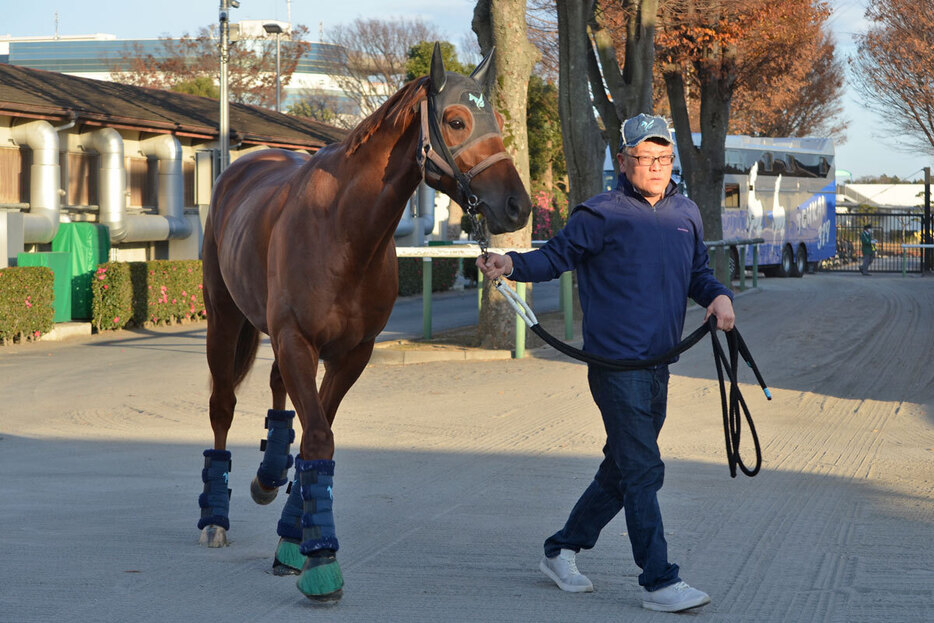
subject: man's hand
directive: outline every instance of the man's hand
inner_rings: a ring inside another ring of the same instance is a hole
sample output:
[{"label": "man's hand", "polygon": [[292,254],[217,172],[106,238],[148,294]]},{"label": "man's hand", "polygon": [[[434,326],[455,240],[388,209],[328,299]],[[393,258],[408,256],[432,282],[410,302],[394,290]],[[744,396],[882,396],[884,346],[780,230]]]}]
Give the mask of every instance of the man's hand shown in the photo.
[{"label": "man's hand", "polygon": [[496,280],[502,276],[511,274],[513,270],[513,262],[510,256],[493,253],[489,253],[486,261],[483,256],[477,257],[476,265],[486,278],[492,280]]},{"label": "man's hand", "polygon": [[707,308],[705,319],[705,323],[712,314],[717,317],[717,328],[726,332],[733,329],[735,322],[735,314],[731,299],[727,296],[722,294],[717,296]]}]

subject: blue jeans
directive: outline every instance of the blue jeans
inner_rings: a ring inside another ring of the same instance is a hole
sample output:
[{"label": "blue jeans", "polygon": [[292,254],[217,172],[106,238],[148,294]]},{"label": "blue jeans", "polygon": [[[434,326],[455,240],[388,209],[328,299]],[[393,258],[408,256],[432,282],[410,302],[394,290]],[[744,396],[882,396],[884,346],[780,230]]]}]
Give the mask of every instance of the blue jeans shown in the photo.
[{"label": "blue jeans", "polygon": [[638,583],[649,591],[656,590],[680,581],[678,565],[669,563],[657,493],[663,484],[664,468],[656,440],[665,420],[669,374],[667,366],[637,371],[614,371],[590,365],[588,375],[592,395],[602,414],[607,435],[603,460],[592,482],[575,505],[564,527],[545,541],[545,556],[555,557],[562,548],[577,552],[594,546],[602,529],[623,509],[635,563],[642,569]]}]

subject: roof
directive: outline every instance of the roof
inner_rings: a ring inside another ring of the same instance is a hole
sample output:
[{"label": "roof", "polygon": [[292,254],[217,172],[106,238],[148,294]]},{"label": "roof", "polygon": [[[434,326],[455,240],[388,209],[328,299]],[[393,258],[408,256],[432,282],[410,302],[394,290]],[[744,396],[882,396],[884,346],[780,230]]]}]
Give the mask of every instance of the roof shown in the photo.
[{"label": "roof", "polygon": [[[83,124],[159,133],[167,133],[210,140],[219,136],[219,101],[210,98],[108,82],[4,64],[0,64],[0,114],[60,121],[74,120]],[[232,143],[263,144],[271,146],[315,151],[323,146],[341,140],[347,131],[309,119],[287,115],[260,107],[231,103],[229,107],[229,125]]]},{"label": "roof", "polygon": [[918,208],[924,205],[924,184],[848,184],[838,185],[838,194],[842,194],[854,203],[863,203],[873,206],[899,208]]}]

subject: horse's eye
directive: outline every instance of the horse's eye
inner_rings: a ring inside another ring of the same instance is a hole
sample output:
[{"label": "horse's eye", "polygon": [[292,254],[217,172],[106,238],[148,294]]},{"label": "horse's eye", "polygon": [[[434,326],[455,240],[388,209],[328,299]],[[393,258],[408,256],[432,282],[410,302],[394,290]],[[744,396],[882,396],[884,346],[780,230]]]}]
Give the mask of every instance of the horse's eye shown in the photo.
[{"label": "horse's eye", "polygon": [[454,119],[449,122],[450,127],[455,130],[461,130],[465,128],[466,124],[460,119]]}]

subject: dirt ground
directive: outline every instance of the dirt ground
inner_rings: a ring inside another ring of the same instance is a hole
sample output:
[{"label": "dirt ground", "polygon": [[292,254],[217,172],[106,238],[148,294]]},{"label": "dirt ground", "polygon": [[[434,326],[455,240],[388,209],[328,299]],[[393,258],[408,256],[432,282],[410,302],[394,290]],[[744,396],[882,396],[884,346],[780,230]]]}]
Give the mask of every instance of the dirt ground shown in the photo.
[{"label": "dirt ground", "polygon": [[[269,573],[281,500],[263,508],[251,502],[247,487],[259,463],[271,352],[265,344],[242,391],[231,437],[233,454],[230,547],[213,551],[198,546],[201,451],[210,444],[203,325],[111,334],[67,342],[16,345],[0,351],[0,622],[97,621],[658,621],[676,616],[644,611],[621,515],[608,526],[596,547],[578,556],[579,567],[595,584],[594,594],[563,594],[537,570],[543,539],[559,528],[599,464],[604,433],[586,383],[586,367],[543,347],[522,360],[440,362],[414,365],[371,364],[344,402],[336,422],[335,514],[346,586],[340,605],[318,609],[299,594],[293,580]],[[930,622],[934,602],[934,278],[817,274],[800,279],[768,279],[735,299],[739,325],[775,397],[768,403],[747,371],[743,388],[763,443],[764,469],[756,478],[729,478],[711,350],[706,339],[672,367],[668,419],[659,440],[668,470],[660,496],[671,559],[681,566],[683,579],[711,594],[712,604],[681,617],[710,622]],[[688,312],[687,332],[701,324],[701,309]],[[750,462],[752,449],[747,437],[742,450]]]}]

